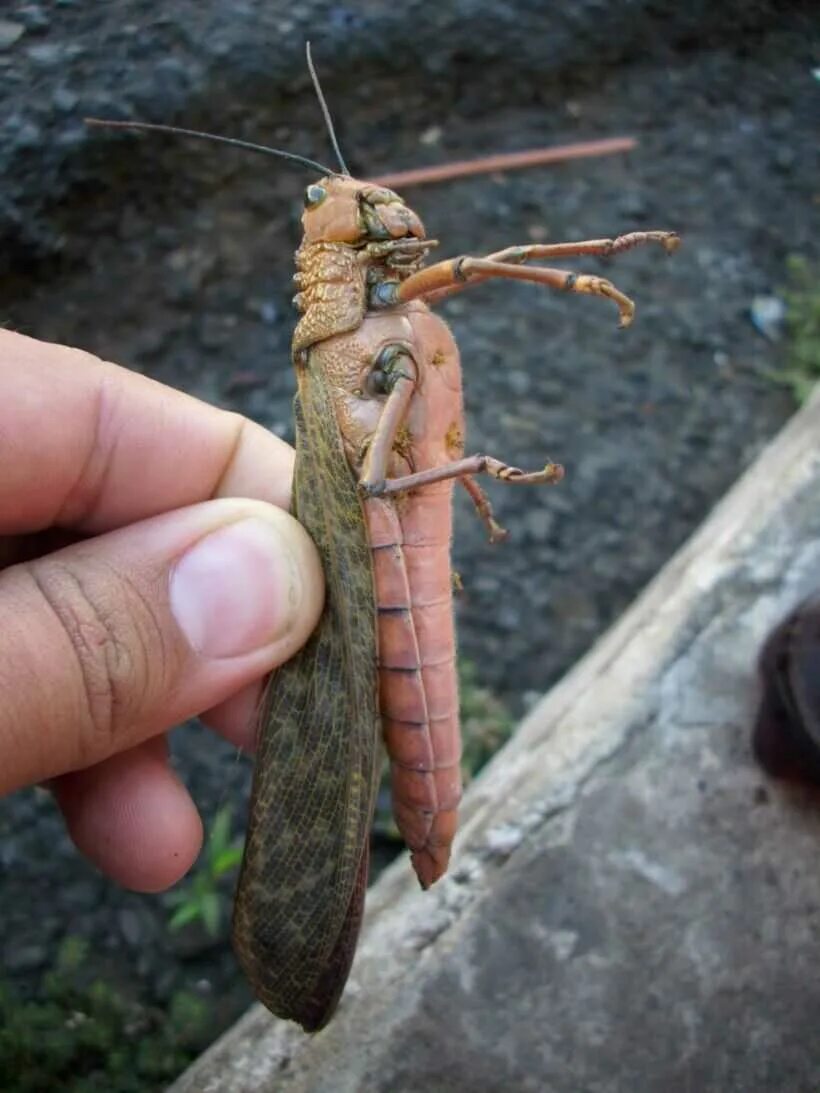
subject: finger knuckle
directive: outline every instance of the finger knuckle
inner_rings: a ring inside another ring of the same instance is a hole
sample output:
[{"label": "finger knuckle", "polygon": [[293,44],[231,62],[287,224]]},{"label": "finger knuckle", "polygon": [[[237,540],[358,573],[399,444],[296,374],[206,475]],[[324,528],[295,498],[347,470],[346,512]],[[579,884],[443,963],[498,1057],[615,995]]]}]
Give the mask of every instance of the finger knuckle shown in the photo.
[{"label": "finger knuckle", "polygon": [[162,629],[145,599],[121,574],[86,572],[84,568],[51,559],[44,559],[30,565],[29,569],[40,594],[67,643],[73,663],[72,674],[90,749],[98,753],[100,736],[111,742],[137,720],[148,696],[155,693],[161,684],[155,677],[169,659],[164,655],[157,656],[153,650],[163,653]]}]

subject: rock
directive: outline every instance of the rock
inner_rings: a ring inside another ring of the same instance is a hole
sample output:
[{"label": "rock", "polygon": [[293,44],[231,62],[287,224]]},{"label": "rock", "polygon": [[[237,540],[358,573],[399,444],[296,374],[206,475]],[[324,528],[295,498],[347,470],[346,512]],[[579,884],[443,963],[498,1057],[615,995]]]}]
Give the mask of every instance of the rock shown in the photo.
[{"label": "rock", "polygon": [[49,16],[39,4],[28,4],[17,10],[17,16],[28,31],[38,32],[47,30],[51,24],[51,20]]},{"label": "rock", "polygon": [[626,221],[627,225],[632,221],[641,221],[646,218],[648,212],[646,199],[643,193],[636,189],[631,189],[623,194],[618,204],[618,213]]},{"label": "rock", "polygon": [[528,393],[532,384],[532,380],[529,374],[525,371],[518,369],[512,369],[506,373],[507,383],[512,394],[518,397],[522,397]]},{"label": "rock", "polygon": [[[820,562],[820,393],[781,434],[616,626],[534,709],[509,743],[464,796],[465,831],[454,853],[453,876],[421,894],[402,860],[375,885],[349,992],[322,1036],[307,1038],[257,1007],[174,1085],[172,1093],[217,1088],[243,1093],[275,1083],[285,1069],[290,1093],[413,1093],[421,1088],[565,1093],[727,1088],[778,1093],[815,1087],[816,981],[806,972],[820,961],[819,801],[772,780],[765,789],[748,747],[758,696],[755,661],[764,638],[798,601],[818,589]],[[408,962],[407,950],[423,946],[423,958]]]},{"label": "rock", "polygon": [[56,110],[66,113],[74,112],[79,102],[79,97],[77,93],[65,87],[59,87],[52,93],[52,102]]},{"label": "rock", "polygon": [[554,519],[553,513],[547,507],[534,504],[530,511],[525,515],[524,525],[528,534],[536,541],[545,541],[552,527]]},{"label": "rock", "polygon": [[146,938],[145,924],[142,916],[137,909],[130,907],[125,907],[118,912],[117,918],[121,934],[126,943],[133,948],[140,948],[145,944]]},{"label": "rock", "polygon": [[177,988],[178,980],[178,972],[176,967],[172,964],[168,964],[157,971],[154,979],[153,990],[154,996],[161,1002],[168,1002],[171,998]]},{"label": "rock", "polygon": [[[36,124],[30,121],[24,121],[18,117],[19,118],[14,120],[18,123],[11,126],[16,130],[13,137],[15,145],[18,149],[32,149],[37,147],[41,144],[42,138],[42,131]],[[9,119],[10,126],[13,119]]]},{"label": "rock", "polygon": [[750,309],[750,317],[755,329],[770,341],[778,341],[782,335],[782,330],[786,315],[785,304],[780,298],[773,296],[755,296]]},{"label": "rock", "polygon": [[227,927],[224,916],[219,936],[215,937],[208,932],[201,921],[197,920],[186,925],[170,934],[170,948],[179,960],[185,961],[197,959],[221,946],[227,937]]},{"label": "rock", "polygon": [[228,345],[231,341],[236,323],[236,318],[232,315],[217,315],[210,314],[203,316],[199,324],[198,339],[203,348],[211,350],[221,349]]},{"label": "rock", "polygon": [[31,971],[45,967],[50,958],[49,946],[44,943],[32,943],[26,945],[18,946],[12,945],[7,947],[4,955],[3,966],[5,971],[12,974]]},{"label": "rock", "polygon": [[25,32],[26,28],[24,24],[14,22],[7,20],[0,20],[0,50],[8,49],[18,41]]},{"label": "rock", "polygon": [[64,48],[61,42],[43,42],[29,47],[27,51],[29,57],[32,62],[39,67],[52,67],[61,63],[64,58]]},{"label": "rock", "polygon": [[276,302],[271,299],[262,299],[252,298],[246,301],[246,309],[248,313],[258,318],[264,323],[269,326],[275,326],[280,316],[279,309]]},{"label": "rock", "polygon": [[60,903],[75,913],[92,908],[99,902],[100,884],[97,880],[91,880],[84,878],[79,878],[63,886],[60,891]]}]

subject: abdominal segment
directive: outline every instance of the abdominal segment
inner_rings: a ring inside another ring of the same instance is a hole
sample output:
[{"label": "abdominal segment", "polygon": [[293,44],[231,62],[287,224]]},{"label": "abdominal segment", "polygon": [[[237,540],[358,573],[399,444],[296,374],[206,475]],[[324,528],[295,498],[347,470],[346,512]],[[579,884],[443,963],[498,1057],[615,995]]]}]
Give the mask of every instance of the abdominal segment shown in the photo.
[{"label": "abdominal segment", "polygon": [[460,743],[450,560],[452,482],[443,482],[395,499],[370,498],[364,503],[374,567],[377,614],[380,710],[386,747],[391,762],[393,806],[397,826],[412,853],[413,864],[422,886],[426,888],[446,872],[457,823],[457,807],[461,796]]}]

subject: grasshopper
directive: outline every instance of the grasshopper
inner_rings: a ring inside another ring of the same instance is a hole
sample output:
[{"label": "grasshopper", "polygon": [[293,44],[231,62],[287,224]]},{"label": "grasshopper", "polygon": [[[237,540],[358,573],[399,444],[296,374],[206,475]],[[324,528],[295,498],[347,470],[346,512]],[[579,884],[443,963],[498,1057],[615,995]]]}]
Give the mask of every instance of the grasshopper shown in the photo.
[{"label": "grasshopper", "polygon": [[646,231],[584,242],[514,246],[484,257],[463,256],[425,266],[428,253],[435,246],[414,211],[392,189],[352,177],[345,166],[308,50],[308,65],[339,163],[338,171],[289,152],[172,127],[132,122],[93,123],[195,136],[286,158],[321,175],[304,190],[303,240],[296,254],[297,322],[291,347],[298,388],[295,399],[296,461],[292,509],[318,546],[326,574],[327,594],[322,620],[304,649],[270,676],[261,715],[248,831],[234,908],[233,935],[237,955],[258,997],[272,1012],[314,1032],[330,1020],[344,987],[356,948],[368,875],[369,839],[379,772],[379,736],[383,736],[391,764],[394,815],[422,887],[427,888],[447,871],[461,791],[458,704],[450,560],[452,489],[457,480],[466,489],[493,542],[505,536],[475,475],[484,474],[508,484],[556,484],[564,470],[554,461],[529,473],[486,454],[465,455],[460,361],[452,333],[429,306],[490,278],[530,281],[554,290],[608,298],[617,306],[621,327],[631,323],[635,305],[607,279],[527,263],[587,255],[611,256],[650,242],[673,252],[680,240],[672,231]]}]

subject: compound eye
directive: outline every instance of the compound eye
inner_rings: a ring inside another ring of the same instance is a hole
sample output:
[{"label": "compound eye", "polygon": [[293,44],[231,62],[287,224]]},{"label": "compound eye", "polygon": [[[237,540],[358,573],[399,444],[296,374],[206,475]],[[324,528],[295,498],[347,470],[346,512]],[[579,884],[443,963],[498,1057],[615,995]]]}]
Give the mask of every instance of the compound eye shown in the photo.
[{"label": "compound eye", "polygon": [[319,205],[327,197],[327,192],[325,188],[318,184],[311,184],[306,189],[304,197],[304,202],[305,208],[313,208]]}]

